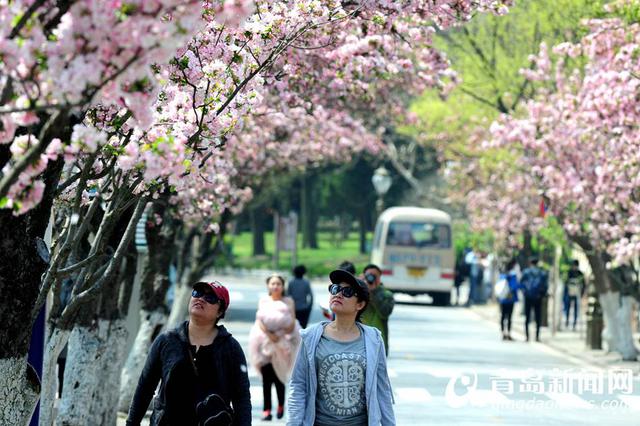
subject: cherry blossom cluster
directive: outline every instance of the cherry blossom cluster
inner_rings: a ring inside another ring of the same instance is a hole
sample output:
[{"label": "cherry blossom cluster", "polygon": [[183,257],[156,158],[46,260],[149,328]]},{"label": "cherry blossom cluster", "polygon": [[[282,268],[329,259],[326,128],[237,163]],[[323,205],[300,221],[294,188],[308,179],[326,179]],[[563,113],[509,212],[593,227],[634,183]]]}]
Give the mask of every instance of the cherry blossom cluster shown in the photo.
[{"label": "cherry blossom cluster", "polygon": [[367,130],[359,121],[355,120],[346,112],[328,110],[318,105],[311,113],[299,107],[289,109],[285,113],[265,108],[252,115],[247,121],[245,128],[230,139],[227,152],[246,180],[250,177],[258,179],[271,171],[288,171],[316,166],[329,162],[339,163],[362,151],[377,153],[381,148],[379,138]]},{"label": "cherry blossom cluster", "polygon": [[[139,193],[167,185],[176,192],[175,201],[194,208],[219,210],[228,203],[236,207],[251,194],[244,183],[234,188],[241,170],[279,170],[328,161],[344,161],[352,152],[380,150],[377,123],[380,117],[400,114],[409,98],[434,85],[445,91],[456,81],[445,56],[431,47],[433,26],[459,25],[481,10],[504,13],[510,1],[465,0],[411,1],[366,0],[357,2],[302,0],[265,1],[231,0],[192,1],[188,0],[79,1],[65,3],[0,0],[0,142],[11,146],[9,161],[2,162],[2,177],[12,185],[0,195],[0,205],[20,215],[39,203],[45,189],[40,176],[51,161],[64,160],[67,171],[91,169],[90,179],[101,180],[115,167],[133,181],[140,180]],[[77,117],[70,140],[38,136],[57,115]],[[189,202],[187,195],[192,194],[197,198]]]},{"label": "cherry blossom cluster", "polygon": [[[640,85],[640,25],[626,24],[618,19],[586,21],[591,32],[577,44],[562,43],[549,51],[545,45],[533,59],[536,66],[526,74],[540,85],[540,96],[527,104],[522,116],[504,117],[492,126],[485,148],[509,151],[510,164],[502,163],[514,174],[501,183],[494,181],[474,194],[475,210],[480,222],[487,211],[507,211],[518,206],[531,206],[545,199],[549,210],[561,223],[568,235],[587,237],[594,247],[609,251],[617,262],[624,262],[640,253],[640,132],[637,125],[640,115],[640,105],[637,101]],[[527,217],[505,214],[499,226],[516,228],[530,226]]]}]

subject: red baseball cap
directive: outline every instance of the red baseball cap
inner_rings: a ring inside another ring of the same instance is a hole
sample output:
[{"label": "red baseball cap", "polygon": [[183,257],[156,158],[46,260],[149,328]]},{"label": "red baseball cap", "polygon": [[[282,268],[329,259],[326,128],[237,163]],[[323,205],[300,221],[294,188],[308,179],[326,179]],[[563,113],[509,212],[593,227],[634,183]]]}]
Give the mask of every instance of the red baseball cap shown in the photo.
[{"label": "red baseball cap", "polygon": [[230,301],[228,289],[222,285],[219,281],[215,281],[209,282],[197,282],[193,284],[193,288],[196,288],[196,286],[206,286],[211,289],[218,298],[224,302],[224,310],[228,309]]}]

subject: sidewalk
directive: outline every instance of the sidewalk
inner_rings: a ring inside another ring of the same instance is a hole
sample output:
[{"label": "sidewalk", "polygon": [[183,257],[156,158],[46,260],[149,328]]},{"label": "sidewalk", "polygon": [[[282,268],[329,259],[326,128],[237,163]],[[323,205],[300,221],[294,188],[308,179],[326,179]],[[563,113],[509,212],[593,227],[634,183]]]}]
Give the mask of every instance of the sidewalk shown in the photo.
[{"label": "sidewalk", "polygon": [[[585,364],[591,367],[604,369],[615,368],[632,369],[635,375],[640,374],[640,362],[628,361],[623,361],[620,355],[614,352],[608,353],[604,350],[595,350],[587,347],[585,333],[586,325],[580,320],[576,331],[566,330],[557,331],[553,336],[549,327],[541,327],[541,342],[532,344],[541,344],[561,355],[572,359],[575,363]],[[484,305],[474,305],[470,309],[481,318],[496,325],[496,340],[501,338],[499,325],[500,317],[500,309],[497,303],[490,302]],[[524,316],[520,315],[523,307],[517,306],[512,317],[512,335],[516,340],[525,341],[524,322]],[[535,333],[535,324],[530,324],[530,332]],[[637,334],[635,338],[637,346]]]}]

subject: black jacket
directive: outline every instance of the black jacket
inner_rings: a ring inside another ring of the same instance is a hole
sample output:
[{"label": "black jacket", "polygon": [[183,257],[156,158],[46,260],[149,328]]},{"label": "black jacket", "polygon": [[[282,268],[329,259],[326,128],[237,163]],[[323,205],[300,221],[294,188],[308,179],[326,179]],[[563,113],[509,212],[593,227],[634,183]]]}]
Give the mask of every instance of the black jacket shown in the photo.
[{"label": "black jacket", "polygon": [[[158,396],[155,397],[151,425],[195,425],[195,405],[202,397],[198,394],[204,382],[208,392],[219,394],[234,410],[234,425],[242,426],[251,424],[251,404],[246,359],[240,345],[222,325],[218,326],[218,334],[211,346],[201,353],[202,346],[197,355],[205,355],[207,359],[198,359],[198,371],[205,370],[205,374],[200,374],[201,379],[196,378],[193,366],[189,358],[188,320],[175,329],[161,334],[153,342],[143,371],[140,377],[135,394],[130,407],[127,426],[139,425],[148,407],[159,381],[161,380]],[[206,369],[199,366],[208,367],[208,375]]]}]

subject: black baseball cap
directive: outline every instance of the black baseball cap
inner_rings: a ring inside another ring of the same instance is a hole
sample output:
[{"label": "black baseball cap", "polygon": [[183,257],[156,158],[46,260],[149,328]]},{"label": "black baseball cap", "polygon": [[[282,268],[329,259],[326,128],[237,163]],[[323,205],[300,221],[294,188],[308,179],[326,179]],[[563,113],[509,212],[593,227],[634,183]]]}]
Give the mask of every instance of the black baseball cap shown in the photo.
[{"label": "black baseball cap", "polygon": [[357,278],[349,272],[341,269],[338,269],[331,272],[329,276],[331,283],[336,284],[345,283],[349,285],[355,289],[358,294],[360,298],[366,300],[368,303],[369,297],[369,290],[367,284],[363,281]]}]

